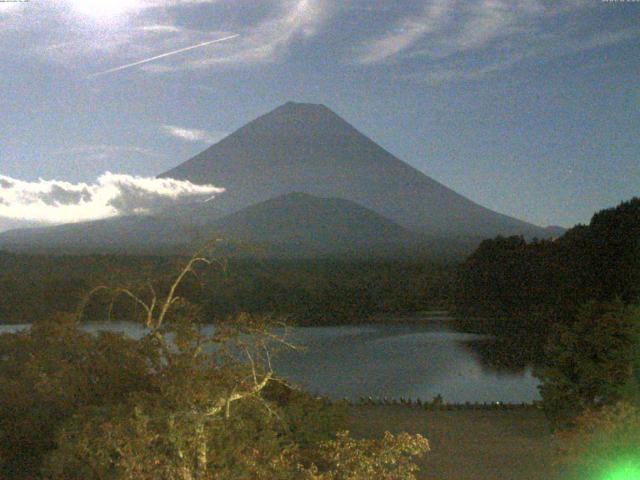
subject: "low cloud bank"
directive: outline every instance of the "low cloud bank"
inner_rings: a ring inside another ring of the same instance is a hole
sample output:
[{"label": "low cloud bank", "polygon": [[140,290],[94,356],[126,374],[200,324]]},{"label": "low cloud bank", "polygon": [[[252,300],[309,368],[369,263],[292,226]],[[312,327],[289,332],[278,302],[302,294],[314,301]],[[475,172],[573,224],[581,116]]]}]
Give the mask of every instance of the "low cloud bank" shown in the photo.
[{"label": "low cloud bank", "polygon": [[188,181],[165,178],[149,178],[106,172],[97,179],[95,183],[72,183],[55,180],[40,180],[33,182],[22,181],[6,176],[0,175],[0,218],[49,224],[69,223],[107,218],[122,215],[149,214],[173,205],[209,201],[225,190],[211,185],[197,185]]}]

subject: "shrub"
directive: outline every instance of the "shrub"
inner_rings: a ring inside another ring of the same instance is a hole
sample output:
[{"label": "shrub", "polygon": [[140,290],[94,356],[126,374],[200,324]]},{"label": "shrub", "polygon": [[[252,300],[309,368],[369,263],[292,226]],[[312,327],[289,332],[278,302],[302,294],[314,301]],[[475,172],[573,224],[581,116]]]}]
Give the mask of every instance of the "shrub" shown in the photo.
[{"label": "shrub", "polygon": [[[575,420],[575,428],[563,431],[556,434],[562,454],[561,459],[567,469],[566,475],[570,478],[580,479],[589,478],[613,478],[617,471],[628,471],[629,475],[614,478],[640,478],[640,409],[637,404],[624,401],[615,404],[606,406],[599,410],[587,410]],[[632,470],[636,476],[630,475]]]},{"label": "shrub", "polygon": [[317,464],[313,464],[308,468],[301,468],[302,478],[306,480],[368,480],[373,478],[383,480],[414,480],[419,469],[413,458],[419,458],[429,451],[428,441],[420,435],[411,435],[404,433],[395,436],[387,431],[382,440],[363,439],[359,440],[351,438],[348,431],[338,432],[335,439],[321,443],[317,451]]},{"label": "shrub", "polygon": [[118,334],[106,333],[94,336],[80,330],[76,324],[67,318],[61,318],[56,321],[40,323],[23,332],[0,335],[0,478],[30,478],[39,470],[43,455],[54,447],[55,430],[79,408],[92,405],[105,405],[122,401],[130,392],[152,389],[147,363],[150,358],[144,342],[136,342]]},{"label": "shrub", "polygon": [[635,381],[638,346],[638,328],[640,324],[640,310],[636,307],[628,307],[619,302],[606,304],[591,302],[581,308],[572,324],[568,326],[559,325],[550,336],[546,349],[546,366],[536,372],[542,381],[540,389],[544,411],[555,427],[570,426],[574,418],[588,409],[594,409],[617,402],[628,394],[630,383]]},{"label": "shrub", "polygon": [[276,417],[270,415],[253,402],[243,402],[236,406],[230,419],[220,415],[204,417],[187,406],[181,407],[158,397],[146,399],[139,398],[124,404],[102,408],[93,408],[80,412],[64,425],[57,437],[58,448],[49,455],[45,464],[44,478],[51,480],[98,480],[106,478],[117,480],[163,480],[198,479],[217,480],[250,478],[269,480],[279,478],[280,472],[286,473],[291,469],[281,453],[287,446],[279,436],[275,425]]}]

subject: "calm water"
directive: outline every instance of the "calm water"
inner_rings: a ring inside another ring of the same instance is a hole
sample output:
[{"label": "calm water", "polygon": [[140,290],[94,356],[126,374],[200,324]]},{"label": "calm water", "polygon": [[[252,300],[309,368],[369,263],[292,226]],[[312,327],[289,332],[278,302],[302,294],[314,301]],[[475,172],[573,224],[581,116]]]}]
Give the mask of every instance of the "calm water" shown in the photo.
[{"label": "calm water", "polygon": [[[516,373],[499,372],[484,366],[471,348],[472,342],[487,341],[487,337],[452,331],[447,322],[427,321],[423,324],[371,325],[296,328],[291,330],[288,337],[292,342],[305,347],[303,351],[280,352],[274,359],[274,368],[279,375],[313,392],[335,398],[348,398],[356,401],[359,397],[430,399],[439,394],[448,402],[528,402],[539,399],[537,388],[538,382],[529,369]],[[145,333],[138,325],[125,323],[91,324],[89,330],[111,330],[124,331],[135,338]],[[0,326],[0,331],[14,331],[21,326]]]}]

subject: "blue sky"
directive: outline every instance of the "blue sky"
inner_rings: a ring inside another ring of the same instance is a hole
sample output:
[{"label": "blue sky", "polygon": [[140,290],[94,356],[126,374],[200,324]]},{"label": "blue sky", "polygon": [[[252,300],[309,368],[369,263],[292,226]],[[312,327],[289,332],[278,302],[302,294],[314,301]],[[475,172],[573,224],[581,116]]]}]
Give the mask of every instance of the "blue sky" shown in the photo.
[{"label": "blue sky", "polygon": [[[640,193],[640,2],[453,0],[404,1],[324,0],[32,0],[27,3],[0,3],[0,103],[3,119],[0,130],[0,175],[30,183],[41,179],[93,186],[106,171],[151,177],[182,162],[255,117],[289,100],[325,104],[391,152],[445,185],[488,207],[541,225],[586,223],[593,212]],[[120,66],[235,34],[239,36],[108,74],[93,76]]]}]

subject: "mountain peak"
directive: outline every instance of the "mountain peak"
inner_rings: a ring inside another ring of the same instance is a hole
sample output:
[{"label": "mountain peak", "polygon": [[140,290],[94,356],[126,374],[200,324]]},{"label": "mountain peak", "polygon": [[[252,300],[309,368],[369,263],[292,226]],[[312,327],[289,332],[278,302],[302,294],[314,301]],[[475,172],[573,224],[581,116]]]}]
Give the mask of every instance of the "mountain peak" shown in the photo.
[{"label": "mountain peak", "polygon": [[327,106],[323,104],[288,101],[259,118],[270,117],[276,115],[287,115],[305,117],[326,117],[334,120],[338,119],[342,122],[347,123],[343,119]]},{"label": "mountain peak", "polygon": [[227,191],[205,207],[194,210],[194,218],[219,218],[247,207],[287,193],[302,192],[318,197],[344,199],[358,204],[410,230],[425,232],[435,236],[469,236],[486,237],[516,234],[545,237],[543,229],[489,210],[456,193],[397,158],[360,132],[326,106],[319,104],[288,102],[250,122],[218,143],[162,176],[222,186]]},{"label": "mountain peak", "polygon": [[315,111],[322,111],[326,112],[328,111],[333,113],[328,107],[323,104],[309,103],[289,101],[274,109],[277,110],[298,111],[302,112]]},{"label": "mountain peak", "polygon": [[281,136],[285,138],[302,137],[309,138],[314,137],[320,141],[326,142],[331,138],[338,136],[351,135],[358,133],[355,128],[328,107],[322,104],[304,103],[289,101],[252,121],[236,132],[236,137],[245,144],[248,136],[267,136],[272,137]]}]

